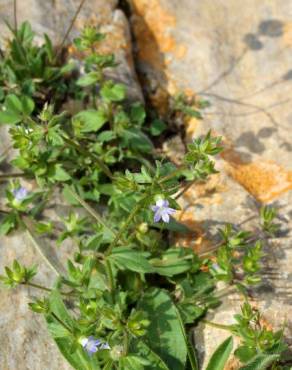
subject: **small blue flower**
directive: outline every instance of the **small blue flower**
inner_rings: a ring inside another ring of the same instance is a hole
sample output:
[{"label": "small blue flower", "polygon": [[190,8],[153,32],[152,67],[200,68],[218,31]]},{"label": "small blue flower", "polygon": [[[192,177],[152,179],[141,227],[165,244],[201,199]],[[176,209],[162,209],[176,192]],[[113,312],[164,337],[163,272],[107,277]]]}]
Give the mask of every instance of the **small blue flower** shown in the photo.
[{"label": "small blue flower", "polygon": [[18,200],[16,201],[21,202],[27,197],[28,193],[27,189],[23,187],[19,187],[19,188],[13,190],[12,192],[14,196],[15,200]]},{"label": "small blue flower", "polygon": [[154,213],[154,222],[159,222],[162,218],[163,222],[168,223],[170,219],[170,215],[174,214],[176,211],[176,210],[169,207],[168,208],[169,204],[168,200],[160,199],[156,201],[156,205],[152,206],[151,207],[151,208]]},{"label": "small blue flower", "polygon": [[103,343],[102,343],[99,348],[101,350],[107,350],[111,349],[111,348],[107,342]]},{"label": "small blue flower", "polygon": [[97,339],[92,336],[91,336],[87,338],[85,337],[83,337],[79,339],[79,342],[89,355],[93,355],[95,353],[100,350],[109,350],[110,348],[109,344],[106,342],[102,343],[101,340]]},{"label": "small blue flower", "polygon": [[97,339],[96,339],[92,336],[91,336],[87,338],[82,338],[80,341],[80,342],[83,347],[88,353],[89,355],[93,355],[95,353],[99,350],[99,346],[101,345],[101,341]]}]

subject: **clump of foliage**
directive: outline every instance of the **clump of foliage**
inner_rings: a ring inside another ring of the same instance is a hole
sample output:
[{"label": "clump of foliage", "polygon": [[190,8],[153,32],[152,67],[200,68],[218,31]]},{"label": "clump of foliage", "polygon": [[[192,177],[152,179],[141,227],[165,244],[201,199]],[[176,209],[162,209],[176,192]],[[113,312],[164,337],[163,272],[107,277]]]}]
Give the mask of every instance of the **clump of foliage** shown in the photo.
[{"label": "clump of foliage", "polygon": [[[168,126],[160,121],[149,121],[144,107],[139,103],[128,103],[125,85],[105,78],[105,70],[116,66],[114,55],[101,55],[97,53],[97,44],[105,37],[92,27],[86,27],[75,43],[80,52],[85,52],[79,77],[66,79],[69,67],[59,60],[47,35],[43,46],[34,46],[31,27],[26,23],[15,31],[1,64],[2,108],[0,115],[0,123],[10,125],[11,140],[18,154],[10,163],[19,171],[15,176],[35,180],[38,190],[28,191],[19,181],[11,180],[6,191],[7,202],[0,228],[2,235],[17,229],[26,229],[38,249],[40,235],[57,235],[57,245],[61,246],[65,240],[71,240],[75,247],[64,274],[48,261],[58,276],[52,287],[43,287],[36,282],[37,268],[23,266],[16,260],[1,278],[6,286],[28,285],[45,291],[47,295],[29,304],[33,311],[44,315],[49,330],[63,355],[75,369],[131,370],[154,369],[198,369],[195,351],[189,340],[192,325],[203,319],[209,308],[216,308],[220,302],[216,284],[220,280],[226,281],[226,289],[236,285],[245,295],[249,286],[260,281],[260,260],[263,254],[261,242],[256,240],[248,233],[228,226],[221,231],[222,240],[216,253],[216,263],[210,256],[200,256],[192,250],[172,245],[168,236],[170,232],[187,233],[188,229],[172,217],[179,208],[177,200],[182,188],[196,181],[203,181],[210,175],[216,173],[215,164],[212,158],[222,150],[221,139],[209,134],[190,143],[181,166],[177,166],[156,152],[151,136],[159,136]],[[237,323],[228,329],[244,339],[235,353],[243,362],[260,360],[264,364],[276,364],[284,347],[281,335],[257,326],[259,318],[246,302],[242,315],[236,317]],[[69,214],[62,218],[62,230],[58,229],[56,222],[45,217],[43,212],[58,191],[70,206]],[[208,369],[222,370],[232,349],[232,339],[228,338],[211,357]],[[61,104],[70,96],[81,99],[84,107],[77,114],[61,111]],[[175,100],[175,109],[185,115],[197,115],[181,96]],[[271,215],[263,212],[264,228],[267,232],[273,231]],[[86,214],[80,212],[80,206],[84,208]]]}]

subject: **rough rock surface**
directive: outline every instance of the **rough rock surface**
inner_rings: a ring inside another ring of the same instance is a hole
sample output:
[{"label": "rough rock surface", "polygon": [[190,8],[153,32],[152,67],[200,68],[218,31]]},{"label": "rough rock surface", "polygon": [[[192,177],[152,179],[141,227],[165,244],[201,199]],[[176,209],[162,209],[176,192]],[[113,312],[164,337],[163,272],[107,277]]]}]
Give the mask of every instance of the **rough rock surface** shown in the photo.
[{"label": "rough rock surface", "polygon": [[[186,128],[188,139],[206,132],[210,127],[225,138],[227,149],[218,163],[221,173],[212,177],[206,185],[195,186],[185,195],[182,205],[184,210],[179,217],[195,229],[191,239],[180,241],[201,251],[210,246],[217,236],[216,228],[230,222],[236,225],[250,219],[245,225],[252,228],[261,203],[276,203],[283,217],[281,235],[267,246],[264,270],[264,284],[254,292],[254,301],[263,311],[267,320],[275,327],[279,327],[286,317],[291,320],[291,279],[292,275],[291,230],[291,197],[292,177],[291,156],[292,146],[289,128],[292,118],[290,106],[292,46],[292,8],[290,2],[279,0],[246,0],[243,7],[234,0],[219,2],[211,0],[131,0],[133,13],[131,20],[135,41],[136,59],[141,80],[147,82],[143,88],[157,107],[163,107],[169,95],[181,90],[190,95],[199,95],[209,100],[213,105],[206,111],[203,122],[192,119]],[[4,370],[31,370],[38,369],[63,370],[70,368],[60,355],[52,340],[47,335],[44,322],[28,310],[27,303],[37,292],[21,288],[13,292],[0,292],[0,368]],[[117,0],[92,0],[86,2],[71,34],[72,39],[84,23],[89,21],[100,25],[104,31],[110,34],[103,47],[115,52],[121,64],[117,78],[121,78],[134,90],[133,94],[141,95],[134,75],[129,32],[126,19],[121,11],[115,9]],[[42,2],[35,0],[18,1],[18,23],[25,19],[30,20],[38,34],[48,33],[56,43],[60,42],[79,2],[75,0],[53,0]],[[0,252],[1,268],[16,257],[28,264],[34,262],[42,265],[38,278],[39,283],[50,285],[54,276],[38,258],[34,249],[30,247],[31,242],[23,235],[14,235],[8,238],[1,238]],[[227,334],[219,330],[201,325],[195,332],[195,341],[203,363]],[[241,302],[236,294],[231,294],[224,299],[221,310],[210,314],[211,320],[225,324],[231,323],[233,315],[239,309]],[[13,2],[2,0],[0,4],[0,19],[11,18]],[[62,262],[69,251],[69,245],[67,250],[60,251],[58,257]],[[291,341],[291,321],[287,325],[286,338]],[[0,132],[1,142],[8,145],[6,133]],[[7,35],[5,26],[0,23],[1,36]]]},{"label": "rough rock surface", "polygon": [[[47,332],[46,325],[43,319],[29,310],[28,304],[34,296],[41,296],[40,292],[30,288],[20,287],[15,290],[0,291],[0,366],[1,370],[68,370],[72,368],[61,355]],[[108,36],[101,46],[102,52],[114,52],[120,65],[112,77],[121,80],[128,85],[131,98],[141,99],[141,92],[135,76],[132,59],[130,36],[127,20],[122,12],[116,8],[117,0],[92,0],[85,3],[70,34],[69,41],[76,36],[85,23],[92,23],[99,26]],[[46,32],[56,45],[60,43],[80,2],[76,0],[54,0],[47,1],[27,0],[17,2],[17,18],[18,24],[25,20],[30,21],[33,28],[39,36]],[[39,265],[39,272],[36,279],[37,283],[47,286],[52,286],[56,276],[45,264],[38,254],[27,235],[18,233],[0,239],[0,274],[5,265],[10,265],[15,258],[27,265],[35,264]],[[59,269],[72,250],[72,246],[68,245],[57,251],[53,242],[44,245],[44,251]],[[2,42],[8,35],[7,28],[3,21],[8,19],[13,25],[13,1],[0,1],[0,28]],[[9,136],[6,129],[2,127],[0,133],[1,146],[0,153],[9,147]],[[60,209],[51,216],[57,221]],[[5,173],[7,167],[1,167],[0,171]],[[0,186],[0,191],[3,195],[4,186]],[[74,49],[71,53],[74,57]],[[0,202],[2,207],[3,198]]]},{"label": "rough rock surface", "polygon": [[[131,20],[136,44],[136,59],[140,74],[147,83],[145,90],[154,105],[160,107],[166,104],[167,96],[182,91],[191,96],[199,95],[211,102],[211,107],[206,110],[203,121],[192,119],[186,127],[188,141],[210,129],[224,137],[226,149],[218,164],[222,174],[214,176],[205,186],[195,186],[188,191],[182,203],[184,209],[180,218],[194,228],[194,234],[189,240],[179,241],[201,250],[208,248],[216,236],[216,228],[228,222],[238,225],[246,219],[256,216],[261,203],[272,203],[278,207],[282,218],[282,233],[266,247],[267,256],[263,267],[264,281],[261,287],[254,291],[254,301],[263,311],[265,317],[272,326],[280,327],[286,317],[288,321],[286,336],[291,345],[292,332],[291,311],[292,298],[291,293],[292,269],[291,234],[292,219],[291,202],[292,177],[291,154],[292,149],[291,134],[291,88],[292,6],[280,0],[245,1],[243,7],[233,0],[224,1],[164,0],[131,0],[133,14]],[[214,349],[229,333],[201,325],[195,332],[195,341],[205,363]],[[221,309],[209,315],[212,321],[231,324],[233,315],[239,308],[241,303],[237,295],[230,295],[224,299]],[[253,218],[243,226],[252,228],[257,218]]]}]

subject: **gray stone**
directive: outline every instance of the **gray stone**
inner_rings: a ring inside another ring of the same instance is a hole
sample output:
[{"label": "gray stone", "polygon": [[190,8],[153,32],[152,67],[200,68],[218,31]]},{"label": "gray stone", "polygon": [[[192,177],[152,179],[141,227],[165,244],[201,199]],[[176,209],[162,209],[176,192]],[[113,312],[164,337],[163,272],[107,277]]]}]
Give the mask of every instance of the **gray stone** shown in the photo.
[{"label": "gray stone", "polygon": [[[207,109],[201,122],[195,119],[186,122],[187,141],[206,132],[211,128],[214,133],[224,136],[225,151],[217,165],[222,173],[213,177],[204,185],[200,184],[192,187],[181,202],[183,209],[180,218],[193,228],[194,232],[189,239],[177,241],[186,246],[192,246],[201,252],[212,246],[217,239],[216,229],[228,222],[237,225],[247,219],[251,220],[242,226],[254,229],[260,203],[271,203],[277,206],[282,216],[282,234],[267,245],[263,271],[263,284],[253,292],[253,299],[256,305],[261,308],[266,319],[274,328],[279,328],[287,317],[286,339],[291,342],[292,333],[291,310],[291,275],[292,271],[291,234],[291,192],[292,186],[291,143],[291,71],[292,55],[290,51],[292,43],[291,6],[279,0],[267,1],[246,0],[243,7],[235,0],[217,2],[212,0],[201,1],[187,0],[131,0],[132,17],[131,21],[134,34],[137,68],[146,83],[144,89],[150,101],[164,113],[167,106],[169,96],[181,91],[190,96],[199,96],[211,102],[211,107]],[[215,347],[228,335],[220,330],[200,325],[195,331],[195,342],[203,360],[203,368]],[[224,324],[231,323],[233,314],[238,312],[241,302],[239,296],[230,295],[224,298],[221,308],[210,314],[210,320]],[[176,159],[183,153],[176,154],[172,157]]]}]

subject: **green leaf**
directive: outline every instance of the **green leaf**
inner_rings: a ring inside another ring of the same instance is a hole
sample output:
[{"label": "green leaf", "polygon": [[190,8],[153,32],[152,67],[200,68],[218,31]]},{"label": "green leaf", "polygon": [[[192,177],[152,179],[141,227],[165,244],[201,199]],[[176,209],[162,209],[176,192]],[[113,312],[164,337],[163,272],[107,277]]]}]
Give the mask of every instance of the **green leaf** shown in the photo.
[{"label": "green leaf", "polygon": [[[60,351],[73,368],[77,370],[101,370],[97,360],[96,356],[90,357],[83,349],[79,344],[74,352],[70,351],[74,342],[72,338],[68,337],[64,338],[56,337],[54,339]],[[63,302],[59,292],[55,289],[50,296],[50,306],[51,310],[58,318],[64,322],[70,327],[74,327],[74,322],[69,313]],[[56,325],[61,325],[52,315],[48,315],[46,319],[47,319],[48,327],[52,326],[53,322]],[[57,329],[55,325],[55,332],[57,336],[57,330],[58,330],[60,335],[61,329]]]},{"label": "green leaf", "polygon": [[205,313],[206,309],[199,306],[197,306],[193,303],[187,303],[182,302],[177,304],[177,307],[179,311],[182,318],[184,324],[191,324],[199,318]]},{"label": "green leaf", "polygon": [[242,363],[246,363],[252,359],[257,353],[256,349],[255,347],[251,347],[244,345],[239,347],[235,350],[234,354]]},{"label": "green leaf", "polygon": [[34,101],[30,98],[26,96],[22,96],[21,99],[22,109],[22,113],[26,116],[30,116],[33,111],[35,107]]},{"label": "green leaf", "polygon": [[141,340],[137,340],[133,342],[132,341],[131,346],[133,352],[137,353],[144,358],[148,359],[148,360],[151,364],[152,365],[147,365],[143,368],[146,370],[154,370],[152,369],[159,370],[169,370],[172,368],[169,368],[159,355],[158,355],[153,351],[151,350],[147,344]]},{"label": "green leaf", "polygon": [[56,164],[54,168],[55,172],[53,178],[54,176],[54,179],[61,182],[70,180],[71,178],[71,176],[63,169],[61,164]]},{"label": "green leaf", "polygon": [[126,145],[131,147],[134,150],[138,150],[142,152],[151,153],[154,148],[152,143],[151,141],[140,129],[136,128],[131,128],[124,130],[122,134],[122,139],[125,143]]},{"label": "green leaf", "polygon": [[116,138],[116,135],[114,131],[108,130],[104,130],[106,131],[102,131],[97,137],[97,140],[103,142],[107,142],[112,140]]},{"label": "green leaf", "polygon": [[17,96],[13,94],[8,94],[5,100],[5,106],[7,110],[16,114],[18,114],[22,113],[22,104],[20,100]]},{"label": "green leaf", "polygon": [[185,369],[187,349],[180,322],[175,305],[165,291],[158,289],[149,289],[139,303],[138,308],[146,312],[151,320],[144,340],[145,344],[163,360],[170,369],[181,370]]},{"label": "green leaf", "polygon": [[62,191],[62,194],[66,201],[71,205],[72,205],[76,206],[80,204],[72,194],[68,185],[65,185]]},{"label": "green leaf", "polygon": [[103,99],[110,102],[115,102],[122,101],[125,97],[126,93],[126,89],[125,85],[121,84],[115,84],[111,81],[107,81],[103,86],[101,89],[100,93]]},{"label": "green leaf", "polygon": [[54,51],[52,43],[48,35],[46,34],[44,34],[45,44],[45,48],[49,61],[52,62],[54,57]]},{"label": "green leaf", "polygon": [[167,126],[166,125],[162,120],[156,119],[152,122],[152,123],[150,127],[150,133],[154,136],[159,136],[162,132],[166,130]]},{"label": "green leaf", "polygon": [[232,335],[225,340],[225,341],[220,344],[213,354],[207,366],[206,370],[223,370],[232,350],[233,346],[233,340]]},{"label": "green leaf", "polygon": [[10,214],[6,216],[5,216],[3,220],[1,221],[0,226],[0,235],[5,235],[9,233],[16,225],[16,218],[15,214]]},{"label": "green leaf", "polygon": [[136,251],[128,247],[120,247],[115,249],[114,249],[112,253],[109,258],[118,268],[131,270],[132,271],[143,273],[150,273],[155,271],[147,259],[148,254],[142,252]]},{"label": "green leaf", "polygon": [[87,110],[79,112],[77,115],[74,116],[73,121],[73,126],[76,127],[80,128],[81,132],[91,132],[99,130],[107,121],[107,117],[104,111],[100,110]]},{"label": "green leaf", "polygon": [[131,106],[130,116],[132,121],[139,126],[143,126],[142,125],[144,122],[146,117],[146,113],[144,108],[142,104],[140,103],[136,103]]},{"label": "green leaf", "polygon": [[51,322],[52,323],[48,323],[48,329],[53,338],[62,338],[70,336],[70,332],[60,324],[59,323]]},{"label": "green leaf", "polygon": [[130,354],[125,357],[122,357],[119,362],[120,370],[144,370],[145,368],[144,364],[145,365],[148,365],[149,363],[150,362],[141,357],[134,355],[133,355]]},{"label": "green leaf", "polygon": [[21,120],[21,116],[16,113],[15,113],[8,111],[0,111],[0,123],[5,124],[15,124],[20,122]]},{"label": "green leaf", "polygon": [[19,98],[15,94],[11,94],[6,97],[4,105],[5,110],[0,111],[0,123],[13,124],[19,123],[22,120],[23,116],[29,116],[34,109],[35,105],[32,99],[26,96]]},{"label": "green leaf", "polygon": [[276,354],[259,354],[256,356],[251,360],[244,366],[239,369],[242,370],[264,370],[268,368],[268,366],[272,365],[275,361],[279,359],[280,355]]},{"label": "green leaf", "polygon": [[64,304],[60,294],[57,290],[53,290],[49,298],[51,312],[52,312],[68,326],[73,328],[74,324],[74,320],[71,317],[65,305]]},{"label": "green leaf", "polygon": [[100,77],[100,73],[93,71],[79,78],[76,84],[79,86],[84,87],[89,86],[95,84],[99,81]]},{"label": "green leaf", "polygon": [[157,224],[159,223],[152,225],[158,228],[162,228],[171,231],[179,233],[187,234],[191,232],[191,230],[185,225],[177,221],[173,218],[170,218],[170,219],[169,223],[165,224]]},{"label": "green leaf", "polygon": [[179,274],[188,270],[191,268],[191,260],[187,258],[186,253],[180,248],[170,248],[163,254],[161,259],[153,259],[151,262],[157,272],[161,275],[167,276],[171,276]]}]

